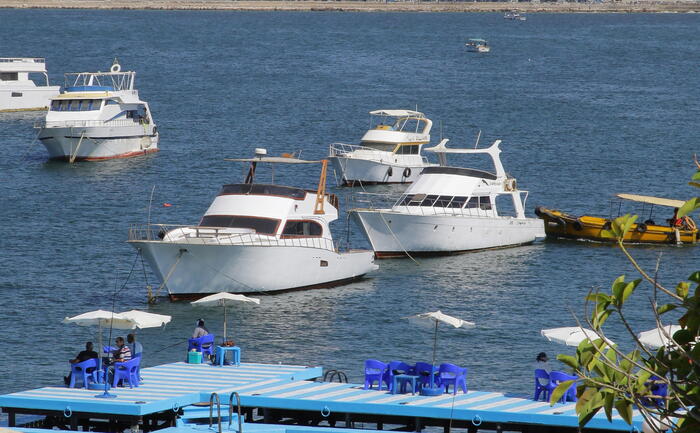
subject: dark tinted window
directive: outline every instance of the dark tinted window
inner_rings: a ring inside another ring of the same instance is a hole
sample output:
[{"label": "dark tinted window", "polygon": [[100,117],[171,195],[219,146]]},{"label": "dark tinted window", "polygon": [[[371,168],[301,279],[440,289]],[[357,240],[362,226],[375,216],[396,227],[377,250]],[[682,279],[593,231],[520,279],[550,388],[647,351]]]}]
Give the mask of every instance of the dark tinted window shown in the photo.
[{"label": "dark tinted window", "polygon": [[455,196],[449,206],[451,208],[462,208],[466,202],[467,201],[467,197],[459,196]]},{"label": "dark tinted window", "polygon": [[491,210],[492,208],[491,204],[490,197],[486,196],[479,198],[480,208],[480,209],[485,210]]},{"label": "dark tinted window", "polygon": [[0,73],[0,81],[17,81],[18,79],[18,73],[16,72],[2,72],[4,73]]},{"label": "dark tinted window", "polygon": [[437,207],[447,207],[451,200],[452,200],[452,196],[439,196],[437,200],[435,201],[434,206]]},{"label": "dark tinted window", "polygon": [[408,204],[411,200],[413,196],[414,195],[403,195],[397,204],[397,206],[404,206]]},{"label": "dark tinted window", "polygon": [[228,185],[224,185],[218,195],[245,194],[282,196],[297,199],[304,199],[306,194],[304,190],[297,188],[276,185],[260,184],[232,184]]},{"label": "dark tinted window", "polygon": [[396,153],[399,154],[418,154],[419,146],[417,145],[404,145],[399,147]]},{"label": "dark tinted window", "polygon": [[425,199],[426,195],[424,194],[417,194],[413,196],[408,204],[408,206],[420,206],[422,201]]},{"label": "dark tinted window", "polygon": [[439,197],[436,195],[428,195],[423,201],[421,205],[424,206],[432,206],[437,199]]},{"label": "dark tinted window", "polygon": [[282,235],[289,236],[322,236],[322,226],[316,222],[312,221],[301,220],[297,220],[293,221],[287,221],[284,227]]},{"label": "dark tinted window", "polygon": [[250,228],[254,230],[258,233],[265,234],[274,234],[280,221],[281,220],[244,216],[218,215],[203,216],[199,226],[212,227]]},{"label": "dark tinted window", "polygon": [[479,204],[479,198],[477,197],[472,197],[468,200],[466,208],[478,208]]}]

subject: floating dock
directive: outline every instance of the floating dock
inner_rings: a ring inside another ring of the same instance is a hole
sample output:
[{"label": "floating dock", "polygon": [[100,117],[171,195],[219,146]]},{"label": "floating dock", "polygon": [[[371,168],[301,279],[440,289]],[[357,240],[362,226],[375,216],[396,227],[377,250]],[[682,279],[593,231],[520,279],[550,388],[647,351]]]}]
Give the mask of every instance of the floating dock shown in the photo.
[{"label": "floating dock", "polygon": [[[46,425],[75,429],[79,426],[105,431],[119,431],[124,428],[135,427],[148,431],[175,426],[177,417],[188,411],[197,411],[189,405],[210,401],[211,394],[216,392],[224,406],[222,413],[227,413],[232,392],[238,392],[246,423],[291,424],[353,428],[360,422],[366,428],[418,431],[431,426],[441,427],[447,433],[454,428],[467,429],[470,433],[482,430],[532,432],[576,432],[578,423],[574,403],[550,405],[546,402],[536,402],[526,396],[504,393],[471,390],[467,393],[445,394],[433,397],[408,394],[392,394],[385,390],[364,390],[361,385],[344,383],[310,381],[322,375],[322,367],[313,367],[243,363],[239,366],[213,366],[205,364],[174,363],[142,369],[143,384],[136,388],[118,388],[109,390],[118,397],[110,399],[95,398],[101,391],[60,387],[47,387],[0,396],[0,406],[8,416],[9,427],[15,427],[17,414],[45,415],[49,421]],[[591,420],[585,430],[593,432],[612,431],[632,432],[641,430],[642,417],[635,410],[633,427],[616,415],[610,423],[602,412]]]}]

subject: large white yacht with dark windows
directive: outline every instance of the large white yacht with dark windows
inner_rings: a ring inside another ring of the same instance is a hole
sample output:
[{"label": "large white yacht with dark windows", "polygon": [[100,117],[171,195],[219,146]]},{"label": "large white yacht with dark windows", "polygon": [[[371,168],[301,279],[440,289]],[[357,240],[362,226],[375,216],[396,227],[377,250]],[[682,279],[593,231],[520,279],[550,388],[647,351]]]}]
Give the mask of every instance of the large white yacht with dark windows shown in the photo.
[{"label": "large white yacht with dark windows", "polygon": [[39,139],[46,148],[51,159],[61,159],[71,162],[83,160],[91,161],[138,156],[158,151],[159,135],[148,104],[139,98],[138,92],[134,87],[135,71],[121,71],[120,65],[115,61],[109,72],[87,72],[66,74],[66,83],[64,91],[53,99],[45,121],[39,125]]},{"label": "large white yacht with dark windows", "polygon": [[[538,218],[525,218],[524,205],[528,193],[517,188],[515,179],[507,175],[500,160],[500,139],[487,149],[453,149],[445,147],[448,140],[443,140],[439,145],[424,150],[437,153],[441,166],[423,168],[419,177],[391,207],[385,208],[368,207],[351,209],[350,214],[359,225],[372,246],[377,257],[388,257],[408,255],[438,255],[527,244],[545,236],[543,223]],[[496,172],[448,166],[446,154],[485,154],[491,157]],[[367,203],[372,195],[363,194]]]},{"label": "large white yacht with dark windows", "polygon": [[[0,112],[9,111],[43,110],[49,107],[51,98],[59,94],[61,86],[50,86],[44,58],[0,58]],[[41,84],[42,80],[46,84]]]},{"label": "large white yacht with dark windows", "polygon": [[[129,243],[140,251],[163,283],[171,299],[193,298],[223,291],[237,293],[273,292],[340,285],[352,281],[377,268],[372,251],[360,250],[340,251],[333,240],[329,224],[338,218],[338,201],[336,196],[325,192],[327,161],[306,161],[289,157],[267,157],[264,149],[256,149],[256,157],[232,160],[251,163],[244,183],[224,185],[202,218],[198,225],[188,226],[151,225],[143,227],[133,226],[129,233]],[[310,190],[267,183],[253,183],[259,163],[309,164],[321,162],[322,168],[318,188]]]},{"label": "large white yacht with dark windows", "polygon": [[422,146],[429,143],[432,121],[419,112],[408,110],[377,110],[370,112],[370,129],[364,134],[359,145],[336,143],[330,145],[329,158],[333,165],[338,183],[344,185],[398,183],[409,183],[414,181],[424,167],[434,165],[421,155]]}]

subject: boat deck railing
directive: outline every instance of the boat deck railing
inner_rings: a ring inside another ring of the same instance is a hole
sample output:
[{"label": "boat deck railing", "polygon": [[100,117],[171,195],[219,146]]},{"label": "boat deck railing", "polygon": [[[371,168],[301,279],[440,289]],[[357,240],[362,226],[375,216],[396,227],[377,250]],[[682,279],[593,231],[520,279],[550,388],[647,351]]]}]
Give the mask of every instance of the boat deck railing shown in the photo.
[{"label": "boat deck railing", "polygon": [[34,127],[35,129],[44,128],[71,127],[124,127],[145,125],[145,124],[131,120],[71,120],[49,121],[42,120],[35,122]]},{"label": "boat deck railing", "polygon": [[11,58],[0,58],[0,63],[8,63],[23,62],[44,63],[45,63],[45,58],[13,58],[9,57]]},{"label": "boat deck railing", "polygon": [[330,145],[329,154],[330,157],[339,157],[359,159],[374,161],[381,163],[388,163],[402,165],[416,165],[416,156],[420,156],[421,160],[423,164],[430,164],[426,157],[415,154],[396,154],[390,151],[385,151],[374,148],[358,145],[349,144],[337,142]]},{"label": "boat deck railing", "polygon": [[279,247],[297,247],[323,249],[331,251],[338,251],[337,245],[332,238],[324,237],[294,236],[282,236],[253,233],[232,233],[231,228],[159,224],[134,224],[129,227],[128,241],[157,241],[165,243],[178,243],[194,245],[209,245]]},{"label": "boat deck railing", "polygon": [[407,215],[436,216],[454,216],[480,218],[507,218],[510,216],[499,216],[493,208],[469,208],[465,207],[459,208],[424,206],[396,206],[397,202],[401,198],[403,194],[385,194],[377,193],[359,192],[351,194],[347,199],[348,209],[360,209],[392,211]]}]

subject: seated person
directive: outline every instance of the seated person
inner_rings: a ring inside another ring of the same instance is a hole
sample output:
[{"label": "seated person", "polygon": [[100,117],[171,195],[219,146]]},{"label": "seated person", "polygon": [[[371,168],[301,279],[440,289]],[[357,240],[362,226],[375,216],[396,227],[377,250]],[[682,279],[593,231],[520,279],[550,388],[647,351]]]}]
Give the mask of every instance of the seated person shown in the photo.
[{"label": "seated person", "polygon": [[[548,358],[546,352],[540,352],[537,356],[534,365],[534,370],[540,369],[544,370],[549,374],[552,370],[548,363]],[[549,384],[549,380],[544,378],[538,378],[539,385],[545,386]]]},{"label": "seated person", "polygon": [[[123,337],[120,336],[115,338],[116,349],[111,353],[113,357],[111,364],[118,362],[124,362],[128,361],[132,359],[130,347],[126,345]],[[110,366],[108,370],[108,382],[111,383],[113,379],[114,375],[114,366]]]},{"label": "seated person", "polygon": [[205,323],[204,320],[200,318],[197,322],[197,326],[194,331],[192,337],[193,339],[202,337],[209,334],[209,330],[205,327]]},{"label": "seated person", "polygon": [[[78,354],[74,359],[68,361],[72,364],[80,363],[89,359],[97,359],[98,355],[93,349],[93,342],[86,342],[85,349]],[[68,376],[64,376],[64,383],[69,386],[72,372]],[[90,374],[95,368],[90,368],[85,371]]]},{"label": "seated person", "polygon": [[132,357],[142,354],[143,350],[142,344],[138,342],[134,333],[131,333],[127,335],[127,346],[129,347],[131,354]]}]

